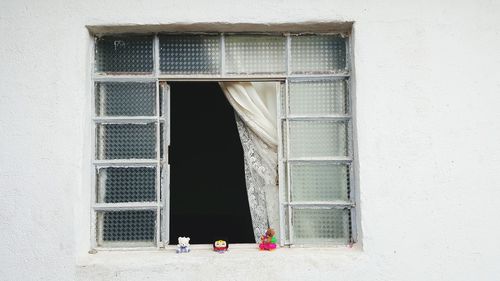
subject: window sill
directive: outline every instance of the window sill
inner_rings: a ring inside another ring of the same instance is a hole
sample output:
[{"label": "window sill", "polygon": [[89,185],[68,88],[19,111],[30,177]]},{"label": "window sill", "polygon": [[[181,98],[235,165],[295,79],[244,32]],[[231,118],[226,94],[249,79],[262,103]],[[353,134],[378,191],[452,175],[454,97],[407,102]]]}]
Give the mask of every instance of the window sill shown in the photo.
[{"label": "window sill", "polygon": [[83,268],[90,266],[125,266],[129,268],[133,265],[139,266],[142,265],[152,266],[178,265],[184,262],[190,262],[225,261],[233,263],[238,263],[238,261],[244,261],[262,259],[262,261],[274,261],[277,259],[291,259],[314,257],[314,259],[344,257],[356,258],[363,252],[360,246],[356,244],[352,247],[344,246],[314,247],[281,247],[272,251],[259,251],[256,244],[230,244],[229,250],[224,253],[217,253],[212,250],[212,245],[208,244],[202,245],[190,245],[191,253],[176,254],[177,245],[170,245],[165,248],[148,250],[146,249],[137,249],[133,251],[120,249],[114,249],[98,250],[96,254],[87,254],[79,257],[77,265]]}]

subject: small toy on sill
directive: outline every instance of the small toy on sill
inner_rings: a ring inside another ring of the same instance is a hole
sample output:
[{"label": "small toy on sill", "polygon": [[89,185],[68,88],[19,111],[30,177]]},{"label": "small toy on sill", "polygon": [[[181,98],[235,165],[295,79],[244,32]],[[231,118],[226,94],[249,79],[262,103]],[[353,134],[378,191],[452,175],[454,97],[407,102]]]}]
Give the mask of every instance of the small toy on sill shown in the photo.
[{"label": "small toy on sill", "polygon": [[176,253],[189,253],[190,251],[189,244],[190,238],[188,237],[178,237],[178,248],[176,251]]},{"label": "small toy on sill", "polygon": [[213,244],[213,250],[219,253],[223,253],[227,251],[229,246],[229,244],[224,240],[216,240]]},{"label": "small toy on sill", "polygon": [[269,228],[266,232],[261,238],[261,242],[259,245],[259,249],[262,250],[266,250],[270,251],[276,249],[277,245],[276,244],[276,238],[274,237],[275,233],[275,231],[271,228]]}]

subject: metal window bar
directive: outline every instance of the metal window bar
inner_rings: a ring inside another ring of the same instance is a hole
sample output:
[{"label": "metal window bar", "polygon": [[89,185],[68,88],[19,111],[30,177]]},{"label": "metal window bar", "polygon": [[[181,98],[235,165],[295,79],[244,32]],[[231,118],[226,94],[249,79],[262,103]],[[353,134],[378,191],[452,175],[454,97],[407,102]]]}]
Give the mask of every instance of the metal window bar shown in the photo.
[{"label": "metal window bar", "polygon": [[160,90],[162,94],[162,109],[160,115],[165,117],[166,121],[163,121],[164,127],[162,138],[164,139],[163,144],[163,159],[161,159],[161,176],[160,181],[161,200],[163,207],[161,214],[161,226],[162,230],[160,234],[161,243],[166,246],[169,242],[169,231],[170,233],[169,224],[169,208],[170,192],[169,188],[170,174],[170,166],[168,163],[168,147],[170,144],[170,116],[168,115],[170,111],[170,86],[166,83],[162,82],[160,85]]},{"label": "metal window bar", "polygon": [[[136,124],[154,122],[156,126],[156,144],[157,156],[155,160],[145,159],[117,160],[99,160],[95,159],[91,162],[94,167],[92,175],[93,189],[91,197],[93,209],[92,214],[92,237],[96,237],[95,210],[119,207],[119,205],[111,206],[97,205],[95,194],[95,169],[110,167],[157,167],[157,200],[155,207],[157,211],[156,236],[158,247],[168,239],[168,215],[165,211],[168,207],[169,193],[167,188],[162,186],[162,177],[168,186],[169,174],[169,166],[166,157],[170,131],[170,120],[160,112],[160,91],[164,91],[160,81],[283,81],[284,89],[279,95],[284,95],[285,111],[281,113],[281,105],[282,99],[278,96],[278,109],[280,125],[278,131],[281,144],[279,148],[280,212],[280,223],[281,245],[293,244],[292,207],[299,207],[298,202],[291,202],[290,173],[290,163],[299,162],[329,162],[348,163],[350,188],[349,193],[350,202],[346,206],[351,209],[351,217],[354,221],[351,227],[351,237],[354,243],[356,238],[355,215],[355,191],[353,159],[355,152],[353,148],[354,135],[352,122],[352,104],[351,95],[353,86],[350,79],[353,66],[352,37],[345,41],[346,47],[346,72],[319,74],[302,73],[298,74],[292,74],[291,67],[291,37],[299,34],[283,33],[286,39],[285,68],[285,74],[261,74],[255,75],[251,74],[235,75],[226,74],[225,65],[225,34],[219,32],[220,42],[220,75],[178,75],[162,74],[159,67],[160,55],[159,37],[156,33],[153,38],[154,65],[153,73],[134,75],[128,74],[118,75],[114,73],[94,72],[95,39],[91,44],[91,52],[92,102],[91,111],[95,114],[95,99],[94,82],[153,82],[157,83],[156,96],[156,116],[112,117],[100,117],[94,116],[91,136],[93,149],[96,148],[95,128],[97,124],[125,124],[132,123]],[[332,157],[290,158],[289,151],[289,120],[344,120],[348,122],[349,144],[349,157]],[[348,87],[347,102],[346,108],[350,114],[342,115],[291,115],[289,111],[289,80],[341,79],[347,78]],[[163,136],[164,150],[165,156],[162,163],[160,152],[160,141]],[[160,124],[164,124],[164,136],[160,135]],[[163,93],[163,102],[167,101],[168,90]],[[92,239],[91,246],[96,248],[96,239]],[[162,104],[162,110],[168,110],[168,105]],[[286,222],[289,233],[284,234]],[[288,215],[288,222],[284,221]]]},{"label": "metal window bar", "polygon": [[287,84],[285,80],[285,83],[280,83],[280,91],[278,91],[277,100],[277,114],[279,118],[278,133],[278,160],[279,194],[279,198],[280,232],[280,245],[283,246],[286,244],[289,244],[286,233],[285,223],[283,223],[286,217],[285,214],[285,207],[283,203],[286,202],[287,195],[285,192],[285,166],[284,149],[281,140],[283,140],[283,135],[282,128],[283,130],[282,121],[286,113],[281,111],[283,111],[282,101],[286,94]]}]

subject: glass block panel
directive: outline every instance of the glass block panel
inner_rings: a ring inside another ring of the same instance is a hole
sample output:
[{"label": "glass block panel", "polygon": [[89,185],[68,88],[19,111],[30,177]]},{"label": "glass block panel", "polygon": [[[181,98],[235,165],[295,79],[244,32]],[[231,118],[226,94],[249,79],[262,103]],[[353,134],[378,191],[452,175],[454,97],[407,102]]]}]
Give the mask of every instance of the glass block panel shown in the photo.
[{"label": "glass block panel", "polygon": [[220,74],[220,37],[209,35],[165,35],[160,37],[160,69],[162,73],[175,74]]},{"label": "glass block panel", "polygon": [[282,83],[280,89],[280,112],[281,115],[277,117],[284,117],[288,114],[286,111],[286,87],[284,83]]},{"label": "glass block panel", "polygon": [[290,165],[291,179],[292,201],[327,201],[342,200],[347,201],[349,198],[349,166],[344,164],[322,163],[291,163]]},{"label": "glass block panel", "polygon": [[156,113],[156,84],[154,83],[117,82],[97,82],[95,92],[95,100],[96,116],[154,116]]},{"label": "glass block panel", "polygon": [[151,167],[111,167],[99,169],[97,176],[97,203],[134,202],[151,202],[156,201],[156,169]]},{"label": "glass block panel", "polygon": [[98,124],[96,133],[97,137],[97,147],[96,155],[97,159],[156,159],[156,126],[153,122],[147,124]]},{"label": "glass block panel", "polygon": [[301,36],[291,36],[291,69],[293,74],[310,73],[329,73],[342,72],[346,70],[346,38],[343,38],[339,35],[305,35]]},{"label": "glass block panel", "polygon": [[350,212],[349,209],[298,209],[294,208],[292,211],[293,241],[296,244],[305,243],[303,244],[325,243],[348,244],[350,240],[351,232]]},{"label": "glass block panel", "polygon": [[133,244],[129,242],[135,242],[137,246],[143,246],[150,245],[154,247],[156,230],[156,211],[152,210],[133,210],[129,211],[115,211],[97,212],[97,224],[98,246],[133,246]]},{"label": "glass block panel", "polygon": [[290,149],[289,153],[291,158],[300,157],[324,157],[347,156],[349,155],[348,148],[348,127],[347,122],[341,121],[334,121],[327,120],[323,121],[289,121],[290,130],[289,133]]},{"label": "glass block panel", "polygon": [[289,225],[290,227],[289,220],[289,208],[287,207],[281,207],[284,208],[284,244],[290,244],[290,232]]},{"label": "glass block panel", "polygon": [[289,87],[289,106],[290,114],[302,115],[305,114],[319,115],[330,114],[344,114],[348,113],[347,94],[347,84],[346,80],[320,80],[318,81],[300,81],[290,82]]},{"label": "glass block panel", "polygon": [[230,74],[257,74],[284,73],[286,69],[285,56],[286,52],[285,41],[285,37],[281,36],[267,36],[235,35],[225,37],[225,52],[226,72]]},{"label": "glass block panel", "polygon": [[153,69],[153,37],[151,36],[122,37],[118,36],[106,36],[102,37],[96,38],[95,51],[95,72],[101,72],[123,74],[127,73],[130,74],[152,73]]}]

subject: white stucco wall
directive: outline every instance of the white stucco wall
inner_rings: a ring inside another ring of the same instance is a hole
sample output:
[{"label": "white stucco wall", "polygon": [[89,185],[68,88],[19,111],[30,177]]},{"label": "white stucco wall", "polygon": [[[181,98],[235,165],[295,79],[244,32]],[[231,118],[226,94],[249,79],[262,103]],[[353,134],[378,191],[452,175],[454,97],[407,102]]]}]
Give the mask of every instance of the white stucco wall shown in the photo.
[{"label": "white stucco wall", "polygon": [[[0,0],[0,265],[0,280],[137,280],[242,279],[327,280],[500,280],[500,226],[498,222],[500,190],[500,77],[500,2],[491,0],[449,1],[384,0],[378,1],[299,0],[125,1],[44,1]],[[353,249],[285,249],[272,253],[261,253],[245,249],[218,256],[204,250],[180,257],[167,251],[87,254],[89,237],[88,224],[90,140],[89,131],[89,35],[85,25],[194,23],[198,22],[251,23],[319,22],[354,21],[355,43],[357,131],[358,138],[360,206],[363,245]]]}]

